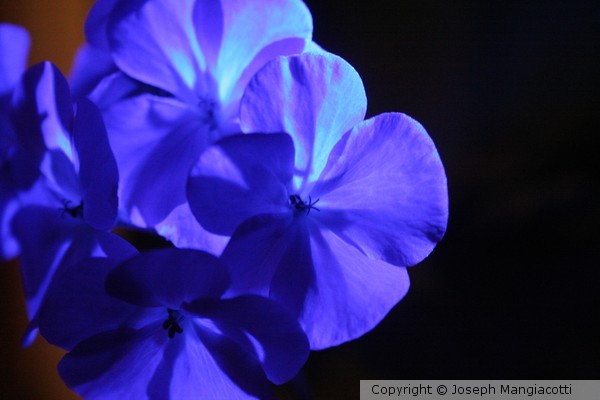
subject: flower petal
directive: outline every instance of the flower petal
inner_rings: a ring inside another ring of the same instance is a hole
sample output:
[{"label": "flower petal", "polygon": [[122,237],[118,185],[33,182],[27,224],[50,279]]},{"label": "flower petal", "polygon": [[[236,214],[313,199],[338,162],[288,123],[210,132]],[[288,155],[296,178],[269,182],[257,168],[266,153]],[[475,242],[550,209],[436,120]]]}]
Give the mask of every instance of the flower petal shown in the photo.
[{"label": "flower petal", "polygon": [[106,285],[108,292],[112,295],[127,302],[145,307],[157,307],[162,306],[174,309],[179,309],[182,303],[188,302],[201,298],[218,298],[225,290],[229,284],[229,279],[225,267],[216,257],[201,251],[177,249],[163,249],[144,252],[126,261],[111,272],[107,278]]},{"label": "flower petal", "polygon": [[192,249],[205,251],[216,256],[220,255],[227,244],[229,237],[212,233],[202,227],[192,212],[187,202],[174,208],[172,212],[162,221],[155,225],[155,229],[157,233],[172,243],[175,247],[180,248]]},{"label": "flower petal", "polygon": [[19,247],[17,242],[13,237],[11,230],[11,221],[19,206],[19,202],[17,196],[17,189],[10,175],[6,174],[3,168],[0,172],[0,216],[0,261],[7,260],[17,256],[19,252]]},{"label": "flower petal", "polygon": [[295,165],[299,176],[295,184],[299,190],[302,182],[309,183],[315,181],[324,167],[330,151],[338,140],[355,125],[364,119],[366,108],[366,97],[361,79],[355,70],[347,63],[336,55],[311,53],[292,57],[283,57],[270,62],[254,76],[248,85],[240,106],[240,126],[245,133],[262,132],[266,133],[285,132],[292,136],[296,151]]},{"label": "flower petal", "polygon": [[132,97],[142,91],[145,86],[139,82],[126,75],[121,71],[117,71],[102,78],[93,89],[89,96],[89,97],[103,112],[108,109],[114,104],[120,102],[128,97]]},{"label": "flower petal", "polygon": [[289,204],[286,186],[292,179],[294,150],[293,144],[288,135],[282,134],[265,135],[261,134],[237,135],[223,139],[203,152],[190,175],[187,187],[188,200],[192,211],[203,227],[212,232],[223,235],[231,235],[240,223],[251,216],[266,213],[284,212],[289,209]]},{"label": "flower petal", "polygon": [[447,182],[443,166],[433,142],[419,123],[405,115],[397,113],[381,114],[360,124],[333,149],[328,163],[311,195],[321,199],[319,206],[322,211],[314,216],[370,258],[380,259],[398,266],[410,266],[419,262],[429,254],[445,232],[448,216]]},{"label": "flower petal", "polygon": [[[25,291],[29,318],[31,319],[36,315],[55,272],[66,259],[76,258],[80,255],[84,258],[89,257],[90,245],[90,229],[79,221],[66,215],[61,216],[61,212],[56,209],[36,206],[29,206],[20,210],[13,219],[12,230],[22,249],[22,253],[20,258],[21,274]],[[69,250],[77,238],[78,246],[73,246],[73,251],[78,254],[70,254]]]},{"label": "flower petal", "polygon": [[407,292],[409,285],[407,270],[376,260],[371,260],[353,246],[348,244],[334,233],[320,226],[304,216],[286,219],[282,216],[263,215],[247,220],[236,230],[222,256],[231,271],[232,283],[228,296],[252,293],[270,297],[286,307],[297,316],[308,337],[311,349],[323,349],[357,338],[372,329]]},{"label": "flower petal", "polygon": [[169,398],[174,399],[247,399],[251,398],[264,399],[273,399],[273,394],[259,364],[249,351],[239,343],[226,336],[194,323],[193,331],[185,336],[182,350],[172,362],[172,373],[169,377],[171,387],[149,387],[157,399]]},{"label": "flower petal", "polygon": [[46,179],[49,188],[58,193],[63,199],[75,202],[80,201],[80,193],[79,182],[76,171],[79,167],[79,161],[73,142],[73,137],[71,132],[73,121],[73,108],[70,91],[66,80],[59,70],[49,62],[45,62],[33,66],[25,73],[20,84],[15,90],[13,98],[14,110],[12,117],[19,145],[22,150],[21,160],[28,155],[31,161],[27,164],[20,163],[19,168],[31,179],[35,176],[31,170],[27,170],[35,165]]},{"label": "flower petal", "polygon": [[264,0],[259,3],[247,0],[215,1],[195,1],[193,18],[198,40],[207,60],[209,70],[219,86],[218,90],[219,98],[224,105],[240,97],[249,78],[269,60],[277,56],[299,53],[312,36],[312,17],[303,2],[298,0]]},{"label": "flower petal", "polygon": [[250,293],[272,298],[286,306],[297,316],[301,313],[308,290],[314,283],[314,274],[310,252],[309,238],[306,225],[295,220],[292,214],[265,214],[253,217],[245,221],[237,228],[223,253],[221,258],[229,267],[232,284],[227,296],[237,296]]},{"label": "flower petal", "polygon": [[123,398],[139,400],[147,399],[147,388],[168,346],[172,344],[162,328],[159,321],[138,330],[126,329],[110,331],[94,336],[80,343],[59,362],[58,367],[59,374],[67,385],[77,393],[87,399],[104,400]]},{"label": "flower petal", "polygon": [[197,102],[196,93],[205,93],[206,91],[200,75],[205,69],[204,57],[198,46],[191,17],[194,0],[147,0],[142,2],[119,2],[110,14],[108,26],[109,43],[115,63],[128,75],[145,83],[162,89],[189,103]]},{"label": "flower petal", "polygon": [[132,321],[138,308],[108,295],[105,290],[104,283],[107,274],[123,260],[116,258],[91,258],[78,263],[64,267],[55,277],[47,292],[45,301],[40,311],[39,318],[40,331],[48,342],[68,350],[72,349],[76,344],[87,338],[105,331],[113,330],[123,326],[126,321],[129,326],[133,325]]},{"label": "flower petal", "polygon": [[262,365],[267,376],[273,383],[282,384],[294,377],[306,361],[309,353],[308,341],[302,329],[295,318],[282,306],[276,302],[260,296],[247,295],[225,300],[209,302],[199,301],[188,306],[186,310],[211,320],[219,326],[226,325],[236,329],[241,329],[254,338],[257,342]]},{"label": "flower petal", "polygon": [[116,72],[117,69],[108,50],[103,50],[88,44],[85,44],[78,49],[69,77],[69,81],[73,97],[76,99],[89,95],[102,79]]},{"label": "flower petal", "polygon": [[15,87],[25,69],[30,45],[30,37],[26,29],[16,25],[5,23],[0,24],[0,48],[2,53],[0,56],[0,96],[7,94]]},{"label": "flower petal", "polygon": [[20,83],[15,89],[12,102],[13,106],[12,119],[19,143],[29,154],[32,159],[39,165],[47,149],[62,151],[72,162],[74,158],[70,133],[64,128],[72,125],[73,113],[70,91],[66,80],[57,68],[49,62],[44,62],[33,66],[26,71]]},{"label": "flower petal", "polygon": [[27,191],[18,191],[18,186],[14,179],[9,168],[9,172],[4,170],[0,173],[2,189],[0,192],[0,236],[2,241],[2,245],[0,251],[1,256],[7,259],[17,256],[20,251],[17,238],[13,234],[12,220],[19,210],[25,207],[33,205],[45,205],[54,204],[56,201],[52,193],[49,192],[43,179],[38,179]]},{"label": "flower petal", "polygon": [[186,202],[185,188],[190,169],[197,160],[200,153],[214,138],[210,126],[205,124],[199,116],[176,99],[154,96],[146,94],[117,103],[103,113],[109,136],[110,143],[118,165],[120,182],[119,189],[119,198],[125,208],[125,212],[134,224],[142,227],[153,226],[166,218],[174,208]]},{"label": "flower petal", "polygon": [[110,47],[109,45],[107,32],[108,30],[108,23],[111,12],[119,0],[96,0],[91,9],[85,23],[85,31],[86,41],[98,49],[108,51]]},{"label": "flower petal", "polygon": [[92,102],[84,98],[77,102],[77,111],[73,126],[73,136],[79,159],[79,176],[82,200],[84,205],[83,212],[84,220],[94,228],[100,230],[109,230],[113,225],[117,215],[118,202],[117,197],[118,175],[116,162],[109,144],[107,135],[103,120],[99,110]]},{"label": "flower petal", "polygon": [[406,269],[394,266],[381,261],[368,259],[362,253],[330,231],[313,227],[310,242],[315,274],[315,284],[307,294],[303,312],[300,321],[308,337],[313,350],[328,348],[358,338],[375,327],[385,316],[407,293],[409,286],[409,279]]},{"label": "flower petal", "polygon": [[101,256],[122,257],[124,253],[130,254],[132,248],[123,240],[110,232],[100,232],[90,227],[77,218],[73,218],[57,209],[37,206],[29,206],[21,209],[12,220],[12,231],[21,248],[20,263],[22,279],[25,291],[28,315],[31,322],[26,334],[25,345],[31,344],[35,337],[35,332],[38,324],[37,317],[40,308],[45,301],[47,292],[52,283],[56,273],[64,268],[93,256]]}]

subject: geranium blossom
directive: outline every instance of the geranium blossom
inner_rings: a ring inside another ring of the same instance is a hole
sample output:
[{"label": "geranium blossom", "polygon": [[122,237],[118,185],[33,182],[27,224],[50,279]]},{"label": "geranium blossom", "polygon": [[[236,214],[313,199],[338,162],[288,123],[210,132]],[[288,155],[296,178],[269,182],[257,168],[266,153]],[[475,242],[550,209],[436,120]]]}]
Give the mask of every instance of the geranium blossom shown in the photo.
[{"label": "geranium blossom", "polygon": [[116,164],[110,148],[100,113],[93,103],[86,99],[79,100],[76,104],[72,104],[68,84],[58,69],[48,62],[32,66],[24,75],[13,95],[15,127],[17,139],[24,151],[37,165],[38,177],[30,190],[19,195],[23,203],[11,222],[12,232],[22,251],[20,259],[21,274],[25,290],[28,314],[31,321],[24,343],[29,344],[33,340],[37,325],[37,314],[55,274],[66,266],[93,255],[119,254],[131,251],[132,247],[121,238],[109,232],[116,220],[118,175]]},{"label": "geranium blossom", "polygon": [[[427,257],[445,233],[448,215],[447,181],[442,163],[430,136],[418,122],[401,113],[387,113],[365,120],[367,102],[364,86],[357,72],[343,59],[323,50],[312,41],[312,16],[302,0],[96,0],[85,24],[86,42],[77,54],[69,84],[59,70],[48,61],[24,71],[29,39],[24,29],[0,23],[0,260],[18,255],[29,321],[22,344],[30,345],[39,331],[48,342],[67,351],[57,368],[66,385],[85,399],[274,399],[273,386],[292,380],[306,361],[311,349],[322,349],[354,339],[373,329],[409,290],[408,268]],[[118,235],[132,238],[137,248]]]},{"label": "geranium blossom", "polygon": [[68,386],[87,399],[223,399],[274,398],[268,380],[280,384],[292,378],[307,359],[309,350],[307,339],[298,323],[283,307],[268,299],[257,296],[221,297],[230,283],[225,266],[215,257],[203,252],[191,250],[167,249],[142,253],[120,264],[109,258],[88,260],[72,267],[59,277],[47,296],[48,300],[41,313],[40,331],[51,342],[71,351],[59,364],[59,371]]},{"label": "geranium blossom", "polygon": [[95,46],[108,52],[119,71],[103,79],[92,95],[102,109],[119,168],[121,180],[120,193],[123,219],[141,227],[156,227],[158,232],[180,246],[206,248],[218,253],[226,241],[204,232],[190,214],[185,195],[185,184],[189,171],[204,148],[220,138],[239,131],[238,118],[239,100],[248,81],[257,70],[273,57],[302,52],[311,40],[312,20],[307,7],[300,0],[269,0],[260,2],[245,0],[202,1],[190,0],[165,0],[129,1],[105,0],[96,3],[89,17],[87,26],[88,40]]},{"label": "geranium blossom", "polygon": [[250,82],[241,103],[241,128],[250,134],[223,139],[203,153],[187,185],[190,207],[203,226],[212,232],[232,237],[222,256],[230,267],[233,282],[231,293],[258,293],[281,301],[298,316],[314,349],[320,349],[356,338],[375,326],[407,292],[409,284],[406,268],[419,262],[429,254],[445,232],[447,220],[447,188],[445,172],[433,142],[419,123],[404,114],[388,113],[363,121],[366,105],[363,85],[356,71],[338,56],[305,54],[300,56],[283,57],[269,63]]}]

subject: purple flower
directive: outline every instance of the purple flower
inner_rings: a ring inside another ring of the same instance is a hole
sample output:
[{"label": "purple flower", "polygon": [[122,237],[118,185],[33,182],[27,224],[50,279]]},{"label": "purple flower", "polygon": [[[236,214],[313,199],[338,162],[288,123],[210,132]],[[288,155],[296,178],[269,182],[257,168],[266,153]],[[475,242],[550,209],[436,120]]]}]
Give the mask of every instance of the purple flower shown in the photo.
[{"label": "purple flower", "polygon": [[94,255],[129,254],[133,249],[129,244],[119,237],[109,232],[116,220],[118,175],[116,164],[110,148],[100,112],[90,100],[82,99],[72,105],[68,84],[58,69],[48,62],[30,67],[14,91],[12,115],[17,139],[22,149],[37,166],[37,178],[31,189],[21,194],[23,203],[11,222],[12,232],[21,249],[20,260],[21,274],[25,290],[28,314],[31,321],[25,340],[25,345],[31,343],[35,336],[38,312],[54,276],[67,266]]},{"label": "purple flower", "polygon": [[[268,381],[279,384],[291,379],[307,359],[309,350],[307,339],[298,323],[283,307],[268,299],[257,296],[222,297],[230,282],[225,266],[215,257],[203,252],[192,250],[166,249],[142,253],[121,264],[111,259],[91,259],[72,267],[59,277],[50,291],[40,318],[40,330],[47,340],[70,351],[59,364],[59,372],[69,387],[87,399],[222,399],[273,398]],[[109,295],[105,293],[104,278]]]},{"label": "purple flower", "polygon": [[230,268],[232,279],[231,294],[254,293],[268,296],[284,304],[298,316],[313,349],[322,349],[356,338],[373,328],[407,292],[409,284],[406,268],[419,262],[429,254],[445,232],[448,214],[447,185],[444,169],[433,142],[420,124],[404,114],[388,113],[363,121],[366,105],[363,85],[356,71],[338,56],[306,54],[272,61],[256,74],[249,84],[241,103],[241,126],[244,132],[267,132],[225,138],[205,151],[194,168],[188,184],[189,201],[193,212],[204,227],[212,232],[232,237],[222,256]]},{"label": "purple flower", "polygon": [[204,148],[222,137],[239,131],[238,120],[239,101],[247,83],[257,70],[273,57],[302,52],[311,39],[312,21],[309,11],[300,0],[270,0],[258,2],[249,0],[175,1],[154,0],[134,1],[105,0],[97,2],[89,16],[87,26],[88,40],[98,48],[108,51],[119,71],[104,79],[94,91],[93,97],[102,108],[121,176],[120,196],[124,218],[139,227],[154,227],[178,246],[201,248],[219,252],[227,240],[205,232],[196,222],[189,210],[185,194],[185,186],[189,171]]}]

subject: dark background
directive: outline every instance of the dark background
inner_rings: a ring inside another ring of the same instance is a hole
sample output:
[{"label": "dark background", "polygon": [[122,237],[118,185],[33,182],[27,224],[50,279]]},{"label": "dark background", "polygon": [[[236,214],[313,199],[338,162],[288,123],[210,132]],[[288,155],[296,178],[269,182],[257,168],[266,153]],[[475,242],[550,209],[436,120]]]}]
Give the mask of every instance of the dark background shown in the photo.
[{"label": "dark background", "polygon": [[[597,233],[600,222],[597,184],[600,117],[600,4],[596,1],[472,1],[382,0],[333,2],[306,1],[314,16],[314,38],[320,45],[350,62],[363,78],[369,103],[368,117],[389,111],[401,111],[419,120],[433,137],[446,168],[449,183],[450,217],[447,234],[429,258],[409,271],[413,283],[408,294],[374,330],[359,339],[336,348],[312,353],[302,373],[291,383],[277,389],[282,399],[337,399],[358,398],[359,379],[600,379],[600,337],[596,324],[598,317],[600,250]],[[64,399],[66,395],[52,369],[60,355],[40,340],[31,350],[18,350],[18,338],[25,325],[24,308],[15,264],[0,271],[4,318],[0,318],[6,391],[0,386],[0,395],[16,389],[22,398]],[[59,53],[69,55],[62,65],[68,68],[73,47]],[[45,362],[49,376],[36,371]],[[49,21],[39,14],[36,19],[48,27]],[[56,386],[53,390],[39,381]]]}]

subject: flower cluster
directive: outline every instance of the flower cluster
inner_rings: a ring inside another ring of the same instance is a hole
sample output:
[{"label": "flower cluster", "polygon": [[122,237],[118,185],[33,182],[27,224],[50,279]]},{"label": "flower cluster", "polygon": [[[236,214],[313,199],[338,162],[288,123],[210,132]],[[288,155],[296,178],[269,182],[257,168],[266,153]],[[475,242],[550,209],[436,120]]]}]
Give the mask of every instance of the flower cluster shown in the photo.
[{"label": "flower cluster", "polygon": [[[85,24],[87,42],[78,52],[69,81],[48,61],[24,70],[29,38],[23,28],[0,24],[0,135],[0,254],[4,259],[19,257],[30,322],[23,340],[28,346],[40,332],[48,342],[69,351],[58,366],[61,377],[75,392],[88,399],[272,398],[271,383],[280,384],[294,378],[312,350],[324,349],[359,337],[376,326],[409,290],[407,268],[425,259],[445,233],[448,215],[447,182],[435,145],[420,124],[402,113],[385,113],[365,120],[367,101],[361,78],[350,64],[312,42],[312,17],[301,0],[97,0]],[[141,251],[129,234],[140,230],[167,239],[169,247]]]}]

